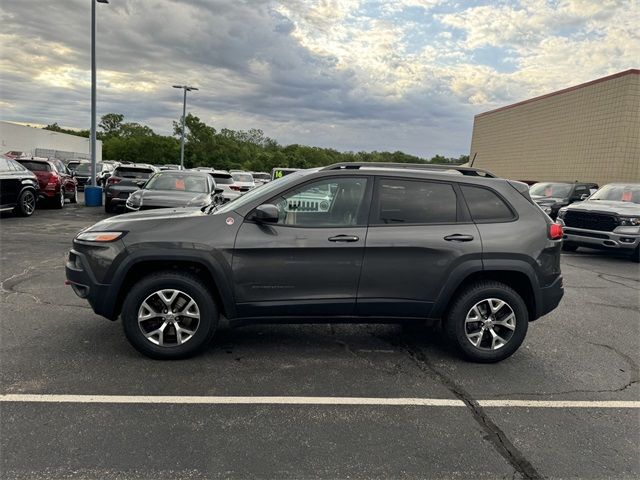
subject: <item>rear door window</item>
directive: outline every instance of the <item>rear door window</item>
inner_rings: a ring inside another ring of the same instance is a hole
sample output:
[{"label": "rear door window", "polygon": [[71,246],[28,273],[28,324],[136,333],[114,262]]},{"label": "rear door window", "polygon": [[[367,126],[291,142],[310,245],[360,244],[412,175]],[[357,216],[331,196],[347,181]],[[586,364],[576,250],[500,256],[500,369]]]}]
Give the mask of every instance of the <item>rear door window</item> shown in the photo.
[{"label": "rear door window", "polygon": [[424,224],[455,223],[457,219],[457,197],[451,184],[401,179],[387,179],[383,178],[378,181],[377,194],[377,211],[374,215],[372,224]]},{"label": "rear door window", "polygon": [[513,220],[516,217],[510,207],[494,192],[487,188],[477,187],[465,185],[460,186],[473,219],[478,222],[500,222]]}]

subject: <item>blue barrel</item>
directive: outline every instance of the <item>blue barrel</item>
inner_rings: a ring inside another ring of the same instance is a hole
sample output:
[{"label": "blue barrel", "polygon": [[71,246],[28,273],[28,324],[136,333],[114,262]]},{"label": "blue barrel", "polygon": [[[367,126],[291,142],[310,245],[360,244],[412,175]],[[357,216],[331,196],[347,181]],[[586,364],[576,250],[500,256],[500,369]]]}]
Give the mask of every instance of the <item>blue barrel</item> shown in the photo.
[{"label": "blue barrel", "polygon": [[86,186],[84,191],[85,199],[85,205],[88,207],[98,207],[102,206],[102,192],[103,192],[101,187]]}]

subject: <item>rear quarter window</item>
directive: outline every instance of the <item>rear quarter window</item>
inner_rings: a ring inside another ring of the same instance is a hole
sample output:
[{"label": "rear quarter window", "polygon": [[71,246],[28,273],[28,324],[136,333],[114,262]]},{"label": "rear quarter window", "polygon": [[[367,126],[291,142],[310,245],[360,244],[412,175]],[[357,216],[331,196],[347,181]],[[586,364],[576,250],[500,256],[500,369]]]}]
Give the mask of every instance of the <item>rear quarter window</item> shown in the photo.
[{"label": "rear quarter window", "polygon": [[511,208],[494,192],[488,188],[476,187],[465,185],[461,185],[460,187],[472,217],[473,221],[484,222],[500,222],[515,220],[515,215]]}]

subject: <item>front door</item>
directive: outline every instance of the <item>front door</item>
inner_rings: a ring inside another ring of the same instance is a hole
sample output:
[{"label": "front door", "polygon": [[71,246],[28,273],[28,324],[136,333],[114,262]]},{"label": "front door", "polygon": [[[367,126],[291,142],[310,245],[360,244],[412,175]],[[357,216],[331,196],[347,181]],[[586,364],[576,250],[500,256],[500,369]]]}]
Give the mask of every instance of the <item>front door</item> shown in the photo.
[{"label": "front door", "polygon": [[279,222],[267,224],[246,220],[237,234],[233,260],[235,293],[239,317],[269,316],[302,316],[353,315],[367,232],[366,222],[370,197],[369,180],[365,177],[342,176],[326,178],[305,183],[265,203],[275,204],[279,212]]},{"label": "front door", "polygon": [[365,253],[357,300],[357,314],[365,316],[417,317],[426,318],[453,270],[464,261],[474,260],[480,268],[482,248],[478,228],[470,220],[452,183],[398,178],[378,178],[376,182]]}]

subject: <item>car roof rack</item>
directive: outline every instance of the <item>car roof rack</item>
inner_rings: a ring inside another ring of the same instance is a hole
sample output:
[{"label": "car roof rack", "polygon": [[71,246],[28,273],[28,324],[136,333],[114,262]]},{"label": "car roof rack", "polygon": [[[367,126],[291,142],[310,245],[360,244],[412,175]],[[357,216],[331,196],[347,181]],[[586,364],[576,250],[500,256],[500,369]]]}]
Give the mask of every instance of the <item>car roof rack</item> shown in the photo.
[{"label": "car roof rack", "polygon": [[444,172],[453,170],[465,175],[492,178],[498,178],[496,175],[486,170],[470,167],[466,167],[455,165],[427,164],[380,162],[343,162],[326,166],[321,170],[365,169],[369,167],[376,168],[398,169],[421,170],[427,170]]}]

